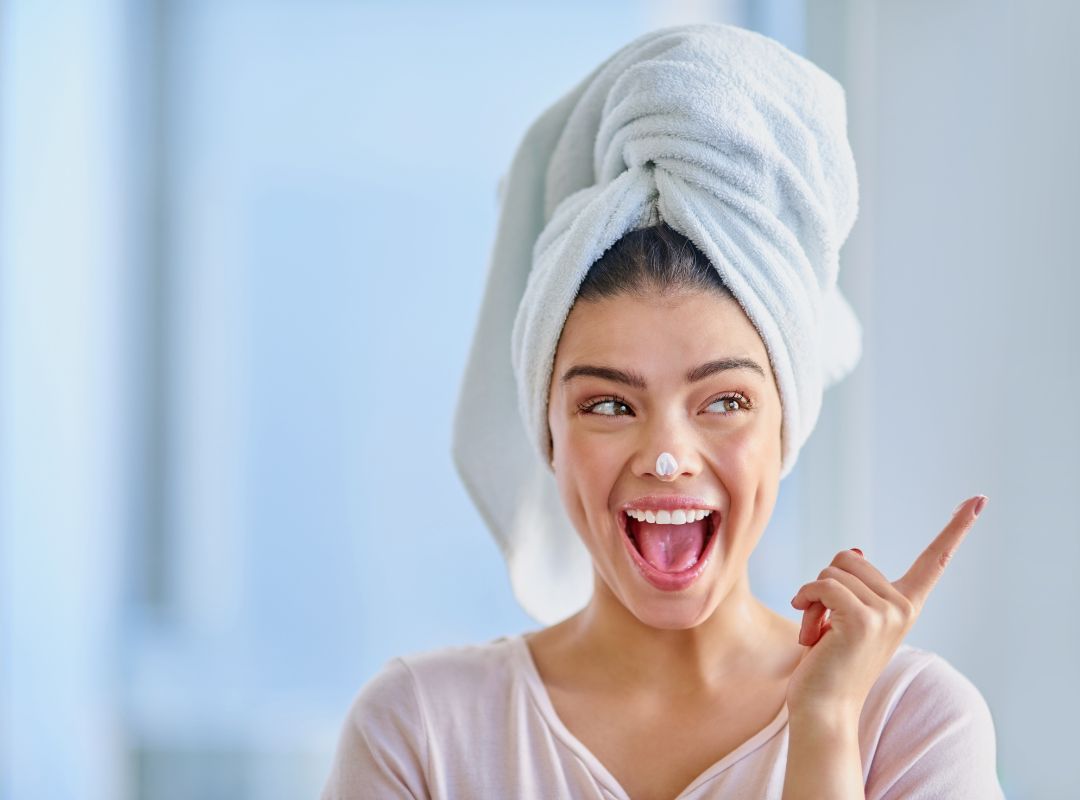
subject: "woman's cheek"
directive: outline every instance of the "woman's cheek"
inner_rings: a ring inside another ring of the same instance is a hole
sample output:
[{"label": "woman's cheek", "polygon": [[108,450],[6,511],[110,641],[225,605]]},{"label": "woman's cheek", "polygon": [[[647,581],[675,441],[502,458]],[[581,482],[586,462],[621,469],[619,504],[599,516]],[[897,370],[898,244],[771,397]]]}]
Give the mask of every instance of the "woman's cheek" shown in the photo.
[{"label": "woman's cheek", "polygon": [[616,455],[610,442],[597,441],[597,437],[590,437],[587,432],[581,432],[576,435],[570,436],[566,450],[567,456],[572,462],[572,469],[583,480],[601,480],[609,468],[609,464]]},{"label": "woman's cheek", "polygon": [[751,426],[747,425],[736,431],[730,432],[723,439],[714,450],[718,460],[718,464],[724,473],[730,475],[747,475],[753,472],[762,458],[765,444]]},{"label": "woman's cheek", "polygon": [[747,426],[729,441],[725,453],[727,462],[723,468],[732,490],[738,493],[740,500],[738,515],[745,530],[752,533],[747,545],[752,549],[771,515],[777,492],[777,471],[780,450],[778,438],[776,442],[764,432],[770,425],[765,425]]}]

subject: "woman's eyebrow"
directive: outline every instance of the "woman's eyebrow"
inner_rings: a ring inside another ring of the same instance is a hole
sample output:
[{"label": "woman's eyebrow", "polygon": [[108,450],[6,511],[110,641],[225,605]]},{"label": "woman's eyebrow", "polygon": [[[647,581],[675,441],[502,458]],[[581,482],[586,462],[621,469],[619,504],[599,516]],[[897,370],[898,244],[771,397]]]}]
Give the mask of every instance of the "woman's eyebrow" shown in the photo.
[{"label": "woman's eyebrow", "polygon": [[[647,384],[643,376],[635,372],[609,367],[590,365],[573,365],[562,376],[561,383],[565,384],[575,377],[582,376],[590,376],[624,384],[640,390],[647,389]],[[727,357],[709,361],[691,369],[686,374],[685,379],[687,383],[697,382],[720,372],[736,369],[748,369],[756,372],[764,379],[765,371],[755,360],[743,357]]]}]

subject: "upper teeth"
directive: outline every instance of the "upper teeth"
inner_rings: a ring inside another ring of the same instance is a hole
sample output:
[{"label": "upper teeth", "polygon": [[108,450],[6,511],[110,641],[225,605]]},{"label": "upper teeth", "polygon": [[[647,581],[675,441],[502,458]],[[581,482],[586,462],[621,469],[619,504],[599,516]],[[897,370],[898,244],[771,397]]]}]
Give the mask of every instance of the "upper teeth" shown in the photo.
[{"label": "upper teeth", "polygon": [[672,511],[664,510],[648,510],[628,509],[627,514],[639,521],[660,524],[683,524],[700,520],[712,513],[710,509],[680,509]]}]

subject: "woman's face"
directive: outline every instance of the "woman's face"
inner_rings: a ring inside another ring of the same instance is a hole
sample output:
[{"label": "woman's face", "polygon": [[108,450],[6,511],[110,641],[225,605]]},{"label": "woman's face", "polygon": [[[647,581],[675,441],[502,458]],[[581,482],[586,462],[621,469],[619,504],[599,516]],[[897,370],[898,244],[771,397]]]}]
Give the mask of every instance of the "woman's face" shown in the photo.
[{"label": "woman's face", "polygon": [[[736,300],[705,292],[691,292],[667,298],[624,295],[595,302],[577,302],[571,310],[558,344],[550,393],[548,418],[553,442],[553,465],[563,504],[592,557],[600,591],[609,590],[638,620],[658,628],[685,629],[705,621],[746,571],[747,561],[771,514],[777,493],[781,460],[781,405],[764,343]],[[698,531],[716,543],[699,549],[697,536],[676,534],[676,526],[642,526],[628,519],[624,508],[654,509],[659,503],[644,498],[656,495],[697,497],[697,505],[715,509]],[[644,547],[650,551],[644,561],[659,562],[664,572],[700,572],[689,585],[654,576],[634,557]],[[669,477],[657,473],[657,456],[665,451],[674,455],[679,469]],[[732,358],[757,364],[717,370],[706,365]],[[632,544],[629,535],[635,529],[649,544]],[[658,559],[657,552],[673,553],[671,562]]]}]

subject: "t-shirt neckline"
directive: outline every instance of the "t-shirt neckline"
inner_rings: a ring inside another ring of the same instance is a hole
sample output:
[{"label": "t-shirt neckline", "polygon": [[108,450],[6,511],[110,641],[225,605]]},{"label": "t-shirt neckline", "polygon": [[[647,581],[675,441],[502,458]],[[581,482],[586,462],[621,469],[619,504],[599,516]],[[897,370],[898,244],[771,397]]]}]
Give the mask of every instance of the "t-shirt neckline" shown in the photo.
[{"label": "t-shirt neckline", "polygon": [[[516,655],[521,674],[542,716],[552,730],[589,768],[597,779],[606,784],[608,791],[622,800],[630,800],[627,792],[604,765],[565,725],[558,715],[529,648],[523,632],[509,637]],[[788,723],[788,707],[785,701],[776,715],[767,725],[720,759],[708,767],[680,792],[675,800],[687,799],[704,784],[717,776],[773,738]]]}]

